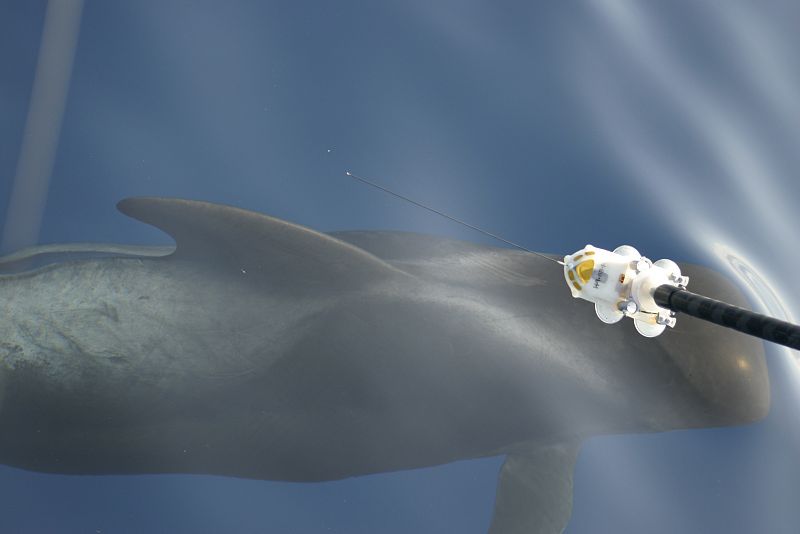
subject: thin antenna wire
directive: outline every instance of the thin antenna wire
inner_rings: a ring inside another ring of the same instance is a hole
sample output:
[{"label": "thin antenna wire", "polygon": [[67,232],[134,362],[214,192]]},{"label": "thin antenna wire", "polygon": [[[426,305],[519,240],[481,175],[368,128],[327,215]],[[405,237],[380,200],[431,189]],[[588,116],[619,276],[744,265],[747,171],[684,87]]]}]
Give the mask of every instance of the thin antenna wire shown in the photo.
[{"label": "thin antenna wire", "polygon": [[391,195],[421,208],[476,231],[519,249],[524,251],[541,257],[564,266],[563,262],[537,252],[533,251],[506,239],[449,215],[445,213],[404,196],[366,179],[354,174],[350,171],[346,171],[346,175],[355,179],[365,184],[383,191]]}]

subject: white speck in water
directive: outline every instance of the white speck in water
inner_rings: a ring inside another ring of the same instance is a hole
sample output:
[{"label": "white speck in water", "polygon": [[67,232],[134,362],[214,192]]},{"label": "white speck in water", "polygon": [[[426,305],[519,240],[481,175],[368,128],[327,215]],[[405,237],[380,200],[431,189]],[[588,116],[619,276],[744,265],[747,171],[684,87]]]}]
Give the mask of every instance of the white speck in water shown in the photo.
[{"label": "white speck in water", "polygon": [[241,273],[244,274],[248,273],[247,272],[245,269],[241,269]]}]

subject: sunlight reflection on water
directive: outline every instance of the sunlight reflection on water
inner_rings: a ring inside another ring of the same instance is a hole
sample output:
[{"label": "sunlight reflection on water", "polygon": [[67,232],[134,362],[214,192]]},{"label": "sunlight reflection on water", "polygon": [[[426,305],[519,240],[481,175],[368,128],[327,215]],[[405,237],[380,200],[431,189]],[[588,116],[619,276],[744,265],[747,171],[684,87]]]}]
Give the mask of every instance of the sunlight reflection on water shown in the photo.
[{"label": "sunlight reflection on water", "polygon": [[[781,18],[779,13],[736,1],[731,4],[735,9],[712,5],[697,7],[707,23],[706,36],[690,36],[703,42],[711,52],[699,59],[681,52],[680,44],[675,38],[674,24],[659,6],[597,0],[592,5],[598,21],[595,34],[589,34],[575,47],[578,69],[574,70],[579,97],[590,113],[592,127],[596,128],[632,186],[638,188],[642,202],[650,204],[659,224],[669,226],[706,261],[731,272],[765,313],[794,323],[800,304],[790,291],[794,283],[793,266],[800,263],[796,230],[800,222],[792,199],[797,197],[797,180],[793,180],[797,166],[796,136],[800,123],[795,102],[785,95],[800,93],[795,65],[786,58],[796,39],[778,23],[771,25],[773,32],[763,32],[765,18]],[[591,46],[598,38],[609,46]],[[767,50],[771,51],[768,63],[762,60]]]},{"label": "sunlight reflection on water", "polygon": [[[714,247],[714,251],[730,272],[741,284],[748,291],[750,299],[756,309],[761,308],[766,314],[789,322],[797,323],[787,306],[774,288],[773,284],[762,276],[759,270],[740,254],[724,244],[718,243]],[[786,353],[794,357],[796,362],[800,367],[800,355],[795,351],[784,349]]]}]

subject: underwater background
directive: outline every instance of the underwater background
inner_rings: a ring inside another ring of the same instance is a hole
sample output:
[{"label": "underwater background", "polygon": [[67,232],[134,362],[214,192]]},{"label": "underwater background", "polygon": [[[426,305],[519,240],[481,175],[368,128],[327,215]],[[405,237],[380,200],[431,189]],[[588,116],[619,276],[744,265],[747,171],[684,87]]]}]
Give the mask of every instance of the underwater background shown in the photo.
[{"label": "underwater background", "polygon": [[[651,259],[666,258],[712,266],[736,280],[759,311],[796,322],[800,316],[798,286],[800,169],[800,5],[790,0],[658,3],[612,0],[578,2],[392,1],[57,1],[3,0],[0,4],[0,212],[5,252],[32,241],[19,221],[34,221],[33,242],[169,243],[167,236],[117,213],[115,203],[128,195],[171,196],[220,202],[258,211],[320,230],[393,229],[443,235],[497,246],[485,237],[358,184],[344,174],[348,169],[534,250],[566,255],[589,243],[607,249],[630,243]],[[295,484],[203,476],[53,476],[0,466],[0,532],[202,532],[483,533],[489,527],[501,457],[318,484]],[[651,532],[796,533],[800,528],[800,362],[797,351],[767,346],[773,409],[764,421],[745,427],[592,438],[578,457],[570,533]],[[21,195],[13,182],[28,173],[48,177],[37,195]],[[31,114],[36,98],[48,99],[55,114],[46,120]]]}]

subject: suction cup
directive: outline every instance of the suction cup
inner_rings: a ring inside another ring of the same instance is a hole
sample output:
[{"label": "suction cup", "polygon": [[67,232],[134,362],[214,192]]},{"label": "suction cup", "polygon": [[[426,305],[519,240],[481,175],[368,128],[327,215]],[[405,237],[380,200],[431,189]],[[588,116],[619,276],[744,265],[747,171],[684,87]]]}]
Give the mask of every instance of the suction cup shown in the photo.
[{"label": "suction cup", "polygon": [[595,303],[595,311],[599,319],[605,323],[609,324],[613,324],[621,320],[624,316],[623,312],[615,308],[599,303]]},{"label": "suction cup", "polygon": [[636,329],[642,336],[651,338],[659,336],[665,329],[667,325],[659,324],[654,324],[634,319],[634,325]]},{"label": "suction cup", "polygon": [[622,245],[615,248],[613,252],[620,255],[627,257],[634,258],[640,258],[641,256],[637,249],[629,245]]}]

